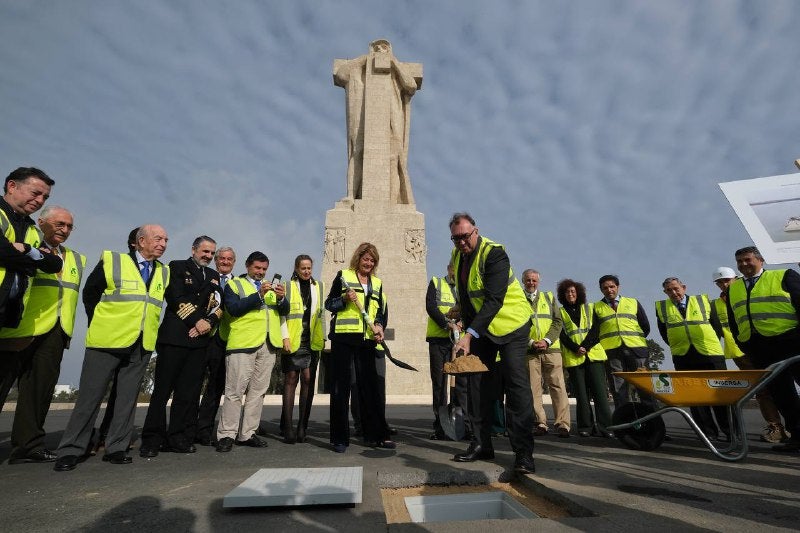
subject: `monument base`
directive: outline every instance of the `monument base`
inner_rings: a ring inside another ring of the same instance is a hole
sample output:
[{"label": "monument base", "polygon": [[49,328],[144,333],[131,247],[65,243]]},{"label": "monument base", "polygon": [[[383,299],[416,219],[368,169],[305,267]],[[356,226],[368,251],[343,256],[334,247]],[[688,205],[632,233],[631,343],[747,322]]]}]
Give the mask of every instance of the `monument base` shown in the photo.
[{"label": "monument base", "polygon": [[428,348],[425,338],[427,315],[425,311],[425,298],[428,281],[426,270],[426,253],[424,215],[411,204],[397,204],[346,198],[326,212],[325,252],[323,258],[322,279],[328,288],[339,270],[349,268],[350,257],[361,242],[370,242],[375,245],[380,256],[376,274],[383,282],[389,317],[387,344],[393,356],[406,362],[417,368],[419,373],[400,369],[387,361],[386,394],[423,394],[432,392],[429,376]]}]

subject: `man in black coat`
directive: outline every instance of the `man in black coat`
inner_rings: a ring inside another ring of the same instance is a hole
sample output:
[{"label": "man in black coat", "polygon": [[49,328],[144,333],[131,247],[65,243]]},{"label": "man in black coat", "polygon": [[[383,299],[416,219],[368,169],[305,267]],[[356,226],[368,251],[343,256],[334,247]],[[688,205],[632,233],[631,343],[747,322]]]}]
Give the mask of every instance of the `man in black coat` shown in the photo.
[{"label": "man in black coat", "polygon": [[54,180],[42,171],[32,167],[20,167],[9,174],[5,179],[3,196],[0,200],[0,276],[0,327],[17,327],[22,314],[22,304],[29,277],[34,275],[37,268],[46,273],[53,274],[58,273],[62,267],[62,260],[41,246],[41,234],[32,242],[26,242],[25,238],[29,230],[35,232],[39,230],[30,216],[41,208],[49,196]]},{"label": "man in black coat", "polygon": [[[192,453],[196,451],[192,443],[196,426],[197,406],[205,368],[207,347],[214,327],[222,316],[219,274],[208,266],[216,250],[216,241],[204,235],[195,239],[192,245],[192,254],[189,259],[170,262],[171,281],[165,293],[166,312],[158,333],[155,384],[142,432],[142,445],[139,452],[142,457],[156,457],[160,451],[170,451],[180,453]],[[171,393],[173,397],[168,426],[166,419],[166,405]]]},{"label": "man in black coat", "polygon": [[[9,174],[5,179],[4,194],[0,201],[0,327],[17,327],[22,316],[24,299],[29,277],[34,275],[38,269],[45,273],[54,274],[61,271],[63,263],[60,257],[51,253],[42,241],[42,236],[30,215],[40,209],[47,199],[54,181],[40,169],[20,167]],[[13,350],[14,354],[0,358],[0,410],[3,405],[11,388],[20,373],[22,361],[18,347],[5,345],[2,350]],[[25,239],[29,232],[31,238]]]}]

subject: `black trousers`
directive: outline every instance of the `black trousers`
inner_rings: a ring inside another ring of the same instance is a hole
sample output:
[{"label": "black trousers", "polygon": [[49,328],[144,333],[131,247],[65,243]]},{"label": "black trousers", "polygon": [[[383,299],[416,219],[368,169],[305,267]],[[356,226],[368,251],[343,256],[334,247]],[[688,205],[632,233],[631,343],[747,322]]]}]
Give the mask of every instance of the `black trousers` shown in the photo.
[{"label": "black trousers", "polygon": [[[690,410],[692,417],[706,436],[712,439],[718,436],[719,429],[728,436],[730,431],[726,406],[692,406]],[[726,369],[725,357],[719,356],[711,357],[703,355],[692,348],[685,355],[679,356],[673,354],[673,362],[675,369],[679,371],[687,370],[722,370]]]},{"label": "black trousers", "polygon": [[[489,369],[489,373],[477,373],[469,377],[468,398],[468,412],[476,438],[484,450],[492,450],[491,434],[494,403],[498,395],[497,387],[501,386],[506,398],[506,426],[513,451],[519,454],[532,454],[534,445],[532,430],[534,422],[533,413],[533,402],[526,353],[528,342],[529,323],[518,330],[504,337],[502,344],[498,344],[484,336],[471,341],[471,350]],[[495,361],[499,351],[500,361]]]},{"label": "black trousers", "polygon": [[[142,446],[157,447],[166,441],[169,445],[184,446],[193,442],[197,416],[197,407],[206,363],[207,347],[191,348],[158,343],[154,387],[142,432]],[[173,398],[167,427],[166,406],[171,394]]]},{"label": "black trousers", "polygon": [[58,379],[67,338],[58,322],[50,331],[34,338],[31,344],[19,352],[0,352],[0,367],[2,387],[1,398],[3,404],[13,383],[18,378],[18,398],[11,435],[12,451],[9,459],[21,458],[32,452],[44,449],[44,439],[46,434],[43,427]]},{"label": "black trousers", "polygon": [[[641,368],[646,368],[648,360],[647,352],[642,349],[635,350],[623,345],[617,348],[606,350],[608,359],[606,369],[609,388],[612,394],[616,408],[631,402],[630,393],[632,386],[627,383],[623,378],[613,375],[613,372],[631,371],[635,371]],[[646,394],[639,394],[639,399],[642,404],[647,405],[655,409],[657,406],[655,400],[650,396]]]},{"label": "black trousers", "polygon": [[225,382],[225,343],[216,334],[207,347],[206,370],[206,387],[199,405],[195,434],[198,439],[210,439],[216,436],[215,421],[224,392]]},{"label": "black trousers", "polygon": [[[800,398],[794,383],[800,383],[800,363],[796,363],[774,378],[767,386],[780,413],[784,417],[786,429],[790,432],[792,441],[800,441]],[[758,343],[752,343],[746,347],[746,352],[751,358],[755,366],[762,369],[772,364],[789,358],[800,353],[800,343],[796,338],[778,339],[767,339],[761,338]]]},{"label": "black trousers", "polygon": [[376,351],[374,343],[366,342],[356,345],[347,344],[333,340],[328,369],[332,375],[332,385],[330,405],[330,442],[334,444],[349,444],[349,416],[348,409],[350,401],[351,373],[351,361],[355,372],[359,398],[352,401],[360,401],[362,430],[366,442],[380,442],[389,439],[388,425],[385,418],[385,394],[382,390],[383,384],[380,379],[376,365]]},{"label": "black trousers", "polygon": [[[429,344],[429,352],[430,374],[433,394],[432,399],[432,408],[434,415],[433,429],[437,435],[444,435],[439,418],[438,407],[447,405],[446,396],[446,389],[449,376],[443,373],[443,364],[451,359],[452,342],[448,339],[430,339]],[[461,406],[466,416],[467,395],[467,376],[456,376],[455,386],[451,393],[451,401],[454,405]],[[469,417],[465,416],[465,428],[468,433],[472,432]]]}]

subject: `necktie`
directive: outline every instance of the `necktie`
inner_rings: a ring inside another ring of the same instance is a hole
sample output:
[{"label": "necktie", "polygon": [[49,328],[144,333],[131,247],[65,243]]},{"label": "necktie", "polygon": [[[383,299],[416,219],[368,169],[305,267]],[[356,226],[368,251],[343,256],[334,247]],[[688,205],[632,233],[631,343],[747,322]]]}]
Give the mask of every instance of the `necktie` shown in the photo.
[{"label": "necktie", "polygon": [[223,286],[227,283],[228,279],[228,276],[226,275],[222,275],[220,281],[220,285]]},{"label": "necktie", "polygon": [[[59,257],[63,260],[64,259],[61,254],[58,246],[55,247],[51,249],[51,250],[53,254]],[[57,274],[58,279],[62,279],[63,269],[63,262],[62,264],[62,270],[60,270]]]},{"label": "necktie", "polygon": [[682,316],[685,317],[686,315],[686,305],[684,302],[680,302],[679,304],[678,302],[678,308]]},{"label": "necktie", "polygon": [[149,281],[150,275],[150,266],[148,261],[144,261],[140,262],[140,271],[142,278],[146,285]]},{"label": "necktie", "polygon": [[617,308],[618,304],[616,300],[612,300],[610,303],[611,308],[615,311],[617,310]]},{"label": "necktie", "polygon": [[254,281],[257,292],[260,291],[261,286],[262,282],[258,280]]}]

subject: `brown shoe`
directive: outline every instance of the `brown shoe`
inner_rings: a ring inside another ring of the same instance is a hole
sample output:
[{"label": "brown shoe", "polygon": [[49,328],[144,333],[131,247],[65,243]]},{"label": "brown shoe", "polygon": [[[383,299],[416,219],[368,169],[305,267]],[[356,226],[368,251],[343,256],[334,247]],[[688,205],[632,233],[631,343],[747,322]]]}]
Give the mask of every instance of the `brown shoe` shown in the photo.
[{"label": "brown shoe", "polygon": [[561,426],[557,428],[557,433],[558,437],[563,438],[569,438],[570,436],[570,432],[568,428]]},{"label": "brown shoe", "polygon": [[534,428],[533,433],[534,436],[543,436],[547,435],[548,431],[548,430],[547,426],[538,426]]}]

